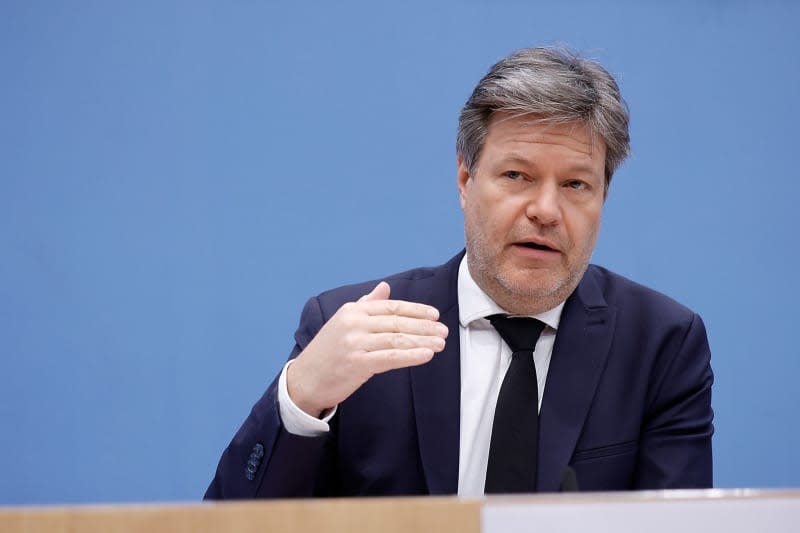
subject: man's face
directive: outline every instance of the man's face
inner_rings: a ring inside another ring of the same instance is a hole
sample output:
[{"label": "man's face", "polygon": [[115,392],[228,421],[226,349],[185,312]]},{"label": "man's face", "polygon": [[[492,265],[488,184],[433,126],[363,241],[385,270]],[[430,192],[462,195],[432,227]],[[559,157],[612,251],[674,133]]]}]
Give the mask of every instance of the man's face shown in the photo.
[{"label": "man's face", "polygon": [[597,238],[605,194],[605,145],[594,137],[584,124],[536,125],[530,117],[515,117],[497,112],[491,119],[483,149],[472,175],[459,157],[457,181],[464,218],[469,271],[478,285],[497,303],[512,314],[535,314],[555,307],[571,294],[579,282],[586,268]]}]

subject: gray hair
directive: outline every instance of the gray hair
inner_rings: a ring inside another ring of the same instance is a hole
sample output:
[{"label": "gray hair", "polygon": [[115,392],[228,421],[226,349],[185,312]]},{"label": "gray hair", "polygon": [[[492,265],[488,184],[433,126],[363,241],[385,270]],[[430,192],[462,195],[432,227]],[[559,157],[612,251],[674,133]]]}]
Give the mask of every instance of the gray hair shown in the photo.
[{"label": "gray hair", "polygon": [[489,122],[494,112],[508,112],[518,116],[531,115],[537,123],[558,124],[578,121],[584,123],[606,145],[605,186],[607,190],[614,172],[629,154],[630,146],[628,109],[616,82],[606,69],[596,62],[580,57],[568,50],[551,48],[529,48],[520,50],[496,63],[480,81],[460,112],[457,141],[457,150],[470,172],[474,171],[486,138]]}]

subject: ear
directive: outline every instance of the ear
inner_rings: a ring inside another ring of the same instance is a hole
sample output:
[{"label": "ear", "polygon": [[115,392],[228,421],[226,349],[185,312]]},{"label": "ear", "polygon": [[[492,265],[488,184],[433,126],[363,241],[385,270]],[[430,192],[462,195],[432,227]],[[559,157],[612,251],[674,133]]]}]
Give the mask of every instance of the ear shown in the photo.
[{"label": "ear", "polygon": [[471,176],[467,167],[461,155],[457,155],[457,185],[459,193],[459,197],[462,210],[465,208],[467,193],[467,186]]}]

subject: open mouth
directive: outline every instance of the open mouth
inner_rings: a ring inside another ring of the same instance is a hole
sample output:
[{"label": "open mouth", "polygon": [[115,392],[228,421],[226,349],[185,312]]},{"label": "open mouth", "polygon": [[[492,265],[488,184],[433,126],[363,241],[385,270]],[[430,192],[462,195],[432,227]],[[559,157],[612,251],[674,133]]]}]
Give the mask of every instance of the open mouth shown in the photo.
[{"label": "open mouth", "polygon": [[523,242],[517,244],[527,248],[538,250],[545,251],[555,251],[554,249],[548,246],[541,244],[533,242]]}]

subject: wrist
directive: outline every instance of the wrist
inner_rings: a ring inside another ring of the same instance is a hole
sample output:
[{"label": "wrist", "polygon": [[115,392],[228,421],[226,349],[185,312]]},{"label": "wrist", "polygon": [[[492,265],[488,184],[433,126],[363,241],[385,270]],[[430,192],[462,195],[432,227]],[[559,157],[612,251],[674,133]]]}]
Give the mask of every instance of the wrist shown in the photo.
[{"label": "wrist", "polygon": [[[321,418],[323,413],[329,408],[316,404],[313,400],[313,390],[308,390],[309,387],[304,386],[301,378],[302,374],[302,361],[295,360],[292,364],[288,365],[286,371],[286,380],[287,392],[291,401],[301,410],[305,413],[316,418]],[[301,368],[297,369],[299,363]]]}]

